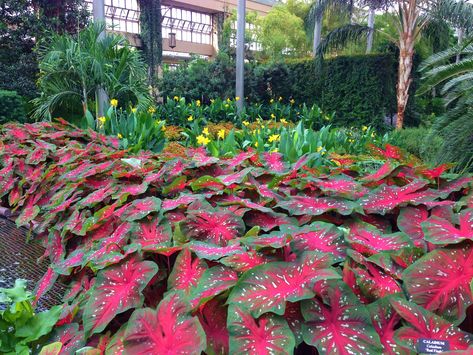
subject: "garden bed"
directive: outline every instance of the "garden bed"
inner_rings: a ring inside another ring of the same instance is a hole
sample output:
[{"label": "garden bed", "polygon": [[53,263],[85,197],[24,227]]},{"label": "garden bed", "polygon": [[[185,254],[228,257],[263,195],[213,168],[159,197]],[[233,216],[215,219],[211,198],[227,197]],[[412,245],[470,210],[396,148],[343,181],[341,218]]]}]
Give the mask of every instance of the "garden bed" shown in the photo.
[{"label": "garden bed", "polygon": [[6,125],[0,136],[0,204],[18,212],[17,225],[23,226],[38,218],[37,237],[44,245],[51,264],[35,291],[39,298],[59,280],[70,285],[53,333],[43,338],[43,344],[60,342],[64,353],[86,346],[110,353],[153,353],[158,349],[190,354],[211,353],[284,353],[303,352],[372,354],[418,351],[420,339],[449,341],[450,350],[464,350],[473,344],[470,283],[473,278],[473,210],[472,177],[448,175],[445,166],[429,170],[394,147],[372,147],[372,157],[327,155],[328,165],[313,165],[321,153],[308,154],[290,164],[277,152],[245,151],[225,160],[209,156],[204,148],[185,150],[186,157],[146,153],[132,155],[117,149],[118,141],[89,131],[75,130],[63,123],[22,126]]}]

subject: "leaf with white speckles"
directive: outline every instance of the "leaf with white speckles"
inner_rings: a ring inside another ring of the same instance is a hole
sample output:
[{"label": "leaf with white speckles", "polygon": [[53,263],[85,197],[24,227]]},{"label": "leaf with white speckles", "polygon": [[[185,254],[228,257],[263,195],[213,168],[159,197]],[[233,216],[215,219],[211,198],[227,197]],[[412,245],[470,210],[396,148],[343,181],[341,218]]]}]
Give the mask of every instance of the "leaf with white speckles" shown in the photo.
[{"label": "leaf with white speckles", "polygon": [[182,250],[176,259],[173,269],[168,278],[168,289],[170,290],[174,289],[179,290],[183,290],[187,295],[192,288],[196,287],[199,280],[207,267],[206,263],[198,258],[193,259],[190,251],[187,248]]},{"label": "leaf with white speckles", "polygon": [[382,354],[382,346],[378,335],[373,327],[369,314],[366,308],[353,293],[346,284],[340,281],[328,281],[327,286],[322,294],[322,299],[316,298],[309,300],[302,301],[301,307],[305,322],[303,325],[303,336],[306,343],[316,346],[320,354],[340,355],[351,354],[377,355]]},{"label": "leaf with white speckles", "polygon": [[282,317],[271,314],[266,314],[257,319],[255,319],[241,307],[232,304],[228,311],[228,318],[227,322],[230,335],[230,354],[267,355],[276,354],[280,355],[293,354],[295,343],[294,335],[288,325],[286,320]]},{"label": "leaf with white speckles", "polygon": [[296,301],[313,297],[314,295],[312,288],[316,281],[329,279],[340,278],[340,275],[331,267],[333,260],[329,255],[315,252],[307,252],[296,262],[272,262],[258,266],[248,271],[241,276],[237,284],[231,293],[228,299],[228,304],[237,304],[242,306],[249,310],[254,317],[258,317],[267,312],[273,312],[279,315],[284,315],[286,301]]},{"label": "leaf with white speckles", "polygon": [[84,328],[86,333],[100,333],[116,315],[132,308],[139,307],[143,301],[142,291],[157,272],[158,268],[154,262],[148,261],[140,261],[135,258],[131,258],[124,263],[110,267],[100,271],[97,276],[94,286],[90,292],[89,299],[85,307],[83,318]]},{"label": "leaf with white speckles", "polygon": [[323,214],[330,211],[335,211],[343,215],[350,215],[353,211],[357,209],[357,204],[351,201],[337,198],[323,197],[295,196],[291,196],[286,200],[279,202],[277,206],[281,207],[289,211],[293,215],[310,215],[315,216]]},{"label": "leaf with white speckles", "polygon": [[430,242],[436,244],[455,244],[467,239],[473,240],[473,209],[468,209],[461,212],[458,216],[459,224],[459,229],[449,221],[443,218],[435,216],[431,217],[422,224],[422,228],[425,234],[425,239]]},{"label": "leaf with white speckles", "polygon": [[473,336],[462,331],[446,320],[428,311],[414,303],[399,298],[391,300],[391,304],[399,315],[405,320],[406,324],[395,332],[395,337],[399,343],[413,351],[417,351],[418,340],[422,338],[427,339],[444,340],[448,342],[451,350],[463,350],[468,349],[469,345],[473,345]]},{"label": "leaf with white speckles", "polygon": [[471,243],[464,243],[448,249],[437,249],[427,254],[418,260],[404,271],[402,277],[406,289],[412,300],[427,309],[442,316],[442,317],[451,321],[455,324],[460,324],[465,317],[465,311],[467,307],[473,303],[473,297],[470,288],[470,282],[473,277],[473,247]]},{"label": "leaf with white speckles", "polygon": [[171,293],[164,299],[159,304],[157,309],[145,308],[134,311],[127,325],[124,338],[125,352],[129,354],[144,354],[151,355],[174,354],[199,355],[206,349],[206,337],[198,318],[190,315],[190,308],[180,293]]},{"label": "leaf with white speckles", "polygon": [[155,197],[147,197],[147,198],[136,200],[121,211],[121,216],[122,220],[131,221],[139,220],[153,212],[159,212],[161,208],[161,200]]}]

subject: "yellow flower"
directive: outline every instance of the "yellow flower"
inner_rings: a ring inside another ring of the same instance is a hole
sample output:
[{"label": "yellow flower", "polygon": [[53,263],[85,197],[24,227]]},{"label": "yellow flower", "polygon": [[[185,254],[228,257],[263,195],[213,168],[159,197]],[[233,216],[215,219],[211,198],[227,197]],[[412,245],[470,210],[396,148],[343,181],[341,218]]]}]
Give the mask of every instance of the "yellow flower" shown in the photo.
[{"label": "yellow flower", "polygon": [[210,99],[210,101],[212,104],[216,101],[214,99]]},{"label": "yellow flower", "polygon": [[362,131],[365,131],[369,128],[367,126],[362,126]]},{"label": "yellow flower", "polygon": [[172,98],[176,101],[179,101],[179,97],[178,96],[174,96],[174,98]]},{"label": "yellow flower", "polygon": [[341,163],[337,160],[333,160],[331,161],[335,163],[335,165],[340,166],[341,166]]},{"label": "yellow flower", "polygon": [[286,124],[287,122],[288,121],[284,118],[281,118],[280,121],[281,123]]},{"label": "yellow flower", "polygon": [[348,140],[350,143],[354,143],[354,139],[350,139]]},{"label": "yellow flower", "polygon": [[255,142],[254,145],[257,149],[258,146],[258,142]]},{"label": "yellow flower", "polygon": [[136,113],[137,112],[137,108],[135,107],[131,109],[132,113]]},{"label": "yellow flower", "polygon": [[224,139],[225,135],[225,131],[226,130],[222,129],[220,130],[219,130],[217,134],[218,136],[218,138]]},{"label": "yellow flower", "polygon": [[226,101],[228,102],[231,102],[231,99],[229,98],[228,97]]},{"label": "yellow flower", "polygon": [[201,101],[200,100],[196,100],[196,104],[199,108],[201,105]]},{"label": "yellow flower", "polygon": [[193,116],[191,115],[186,119],[190,122],[193,121]]},{"label": "yellow flower", "polygon": [[318,152],[322,151],[323,149],[323,147],[319,146],[318,146],[316,150]]},{"label": "yellow flower", "polygon": [[284,99],[280,96],[278,99],[278,101],[282,101]]},{"label": "yellow flower", "polygon": [[239,95],[238,97],[237,95],[235,98],[235,101],[239,101],[240,99]]},{"label": "yellow flower", "polygon": [[295,100],[293,99],[292,100],[291,98],[290,103],[292,106],[295,102]]},{"label": "yellow flower", "polygon": [[271,114],[271,118],[274,119],[277,117],[272,113]]},{"label": "yellow flower", "polygon": [[224,104],[225,108],[229,108],[229,104],[225,104],[225,106]]},{"label": "yellow flower", "polygon": [[372,138],[376,137],[375,136],[375,132],[372,132],[371,135]]},{"label": "yellow flower", "polygon": [[205,145],[204,146],[208,144],[209,142],[210,144],[210,140],[209,138],[204,136],[205,135],[200,135],[198,136],[197,137],[197,143],[201,145]]},{"label": "yellow flower", "polygon": [[210,134],[208,127],[205,127],[203,130],[203,134],[207,136]]},{"label": "yellow flower", "polygon": [[274,134],[269,137],[269,141],[270,143],[279,141],[280,139],[280,135],[276,134]]},{"label": "yellow flower", "polygon": [[106,117],[102,116],[97,118],[99,119],[98,120],[102,125],[105,124],[106,120],[107,120]]},{"label": "yellow flower", "polygon": [[243,121],[242,124],[247,127],[247,125],[248,127],[250,123],[247,121]]},{"label": "yellow flower", "polygon": [[117,136],[120,140],[121,139],[123,138],[122,134],[118,133]]},{"label": "yellow flower", "polygon": [[166,131],[166,127],[164,124],[161,129],[163,132]]},{"label": "yellow flower", "polygon": [[329,116],[325,116],[324,119],[328,121],[331,119]]},{"label": "yellow flower", "polygon": [[117,107],[118,105],[118,100],[116,99],[111,99],[110,101],[110,105],[114,107]]},{"label": "yellow flower", "polygon": [[156,112],[156,108],[154,107],[149,107],[148,112],[152,114]]},{"label": "yellow flower", "polygon": [[270,103],[273,103],[274,101],[274,99],[270,99]]},{"label": "yellow flower", "polygon": [[278,148],[274,148],[276,149],[271,150],[272,153],[278,152]]}]

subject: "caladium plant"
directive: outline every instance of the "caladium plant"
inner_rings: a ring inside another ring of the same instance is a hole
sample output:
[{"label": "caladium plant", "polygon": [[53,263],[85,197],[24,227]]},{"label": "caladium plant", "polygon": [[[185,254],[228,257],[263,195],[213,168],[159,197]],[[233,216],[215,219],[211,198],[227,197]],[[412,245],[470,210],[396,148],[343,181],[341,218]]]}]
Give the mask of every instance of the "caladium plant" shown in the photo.
[{"label": "caladium plant", "polygon": [[13,208],[18,225],[34,228],[34,237],[43,243],[51,265],[36,287],[39,305],[42,297],[56,281],[70,286],[64,298],[65,305],[51,336],[43,336],[45,351],[111,353],[249,353],[409,354],[415,352],[419,336],[441,339],[451,335],[451,350],[466,349],[473,344],[466,331],[472,331],[473,240],[471,235],[472,177],[454,177],[440,169],[428,169],[415,160],[406,161],[400,149],[390,146],[373,150],[379,158],[331,155],[332,165],[313,167],[314,156],[302,156],[293,165],[278,153],[241,152],[235,157],[222,160],[208,156],[204,148],[185,150],[178,155],[141,152],[135,155],[117,149],[116,139],[80,130],[62,121],[25,126],[8,124],[0,128],[0,207]]}]

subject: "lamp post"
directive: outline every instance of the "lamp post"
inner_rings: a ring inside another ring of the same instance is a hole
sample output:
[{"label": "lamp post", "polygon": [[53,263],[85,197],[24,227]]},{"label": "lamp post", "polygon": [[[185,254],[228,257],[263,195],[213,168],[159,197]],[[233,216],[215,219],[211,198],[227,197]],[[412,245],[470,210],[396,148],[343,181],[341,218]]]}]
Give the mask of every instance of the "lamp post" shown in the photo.
[{"label": "lamp post", "polygon": [[[97,108],[96,113],[97,117],[101,117],[105,115],[105,108],[108,101],[108,96],[102,85],[98,85],[96,89],[96,94],[95,92],[96,100],[96,106]],[[105,23],[105,9],[104,0],[93,0],[93,15],[94,21],[99,21]],[[101,32],[98,38],[99,41],[102,40],[106,33]]]},{"label": "lamp post", "polygon": [[240,98],[236,102],[238,115],[241,115],[244,105],[244,67],[245,37],[245,26],[246,22],[245,18],[246,6],[246,0],[238,0],[237,19],[237,30],[236,53],[236,94],[235,96]]}]

